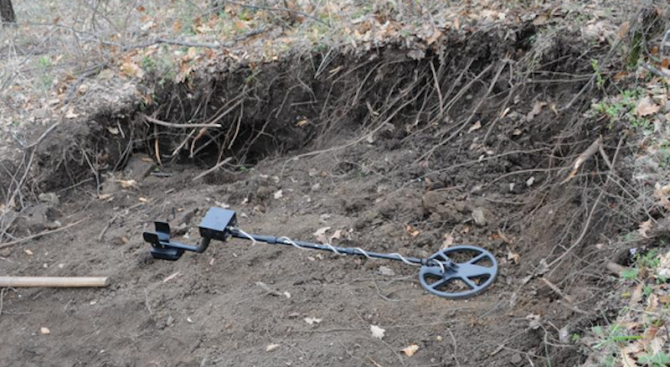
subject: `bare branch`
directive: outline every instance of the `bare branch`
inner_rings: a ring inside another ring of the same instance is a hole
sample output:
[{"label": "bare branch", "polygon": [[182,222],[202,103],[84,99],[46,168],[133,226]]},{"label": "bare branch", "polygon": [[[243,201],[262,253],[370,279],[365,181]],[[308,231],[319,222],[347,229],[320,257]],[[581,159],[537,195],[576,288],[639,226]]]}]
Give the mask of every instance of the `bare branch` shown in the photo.
[{"label": "bare branch", "polygon": [[158,125],[167,127],[178,128],[201,128],[205,127],[207,128],[212,127],[216,128],[217,127],[223,127],[219,124],[214,124],[194,123],[190,124],[190,123],[183,124],[166,122],[154,118],[141,113],[140,112],[140,116],[148,122]]}]

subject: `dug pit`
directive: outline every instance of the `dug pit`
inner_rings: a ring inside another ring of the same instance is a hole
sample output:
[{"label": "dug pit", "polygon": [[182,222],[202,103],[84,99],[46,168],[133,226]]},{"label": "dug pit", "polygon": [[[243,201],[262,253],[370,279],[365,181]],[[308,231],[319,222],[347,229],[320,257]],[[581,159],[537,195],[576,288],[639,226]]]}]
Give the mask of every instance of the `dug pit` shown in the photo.
[{"label": "dug pit", "polygon": [[[49,236],[1,249],[3,272],[19,275],[110,275],[113,284],[104,290],[10,290],[0,298],[1,360],[10,365],[25,363],[37,365],[286,366],[487,366],[577,364],[584,358],[563,337],[593,320],[604,276],[574,271],[581,262],[588,262],[596,237],[613,230],[610,215],[590,210],[604,177],[583,175],[566,182],[567,168],[601,133],[610,156],[618,148],[612,132],[583,116],[590,103],[583,74],[590,73],[590,57],[578,45],[559,41],[538,50],[527,45],[533,29],[523,29],[512,43],[505,32],[481,34],[467,41],[449,39],[418,57],[400,45],[387,45],[363,54],[313,52],[268,64],[224,65],[186,83],[155,90],[152,103],[135,103],[104,110],[88,121],[54,130],[34,154],[38,171],[31,185],[34,193],[56,193],[18,215],[6,231],[20,237],[55,229]],[[499,278],[487,292],[465,301],[444,300],[427,293],[419,286],[415,268],[399,263],[362,259],[234,241],[212,244],[205,254],[188,253],[178,262],[152,261],[141,235],[157,220],[170,221],[176,239],[193,244],[198,239],[197,225],[208,208],[214,206],[236,209],[240,226],[254,233],[277,234],[310,241],[325,239],[339,245],[425,258],[444,247],[469,243],[494,253],[500,264]],[[51,341],[44,342],[39,327],[49,327]],[[400,350],[413,345],[419,350],[410,358]],[[381,339],[371,335],[371,326],[386,330]],[[594,229],[581,234],[585,221]]]}]

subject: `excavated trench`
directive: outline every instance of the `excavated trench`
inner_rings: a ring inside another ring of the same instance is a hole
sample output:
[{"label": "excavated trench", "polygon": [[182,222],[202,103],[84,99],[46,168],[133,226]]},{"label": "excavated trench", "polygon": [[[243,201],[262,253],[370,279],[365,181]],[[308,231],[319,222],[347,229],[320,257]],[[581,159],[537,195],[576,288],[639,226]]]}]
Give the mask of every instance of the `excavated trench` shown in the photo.
[{"label": "excavated trench", "polygon": [[[34,364],[58,360],[59,364],[221,366],[260,365],[506,366],[527,364],[575,365],[583,359],[576,346],[564,343],[562,333],[577,333],[598,319],[583,313],[606,306],[597,303],[607,279],[586,266],[594,261],[594,244],[599,235],[616,231],[617,213],[597,212],[579,246],[566,253],[577,240],[603,177],[583,174],[566,183],[567,167],[601,133],[611,153],[613,132],[583,116],[592,97],[584,89],[597,48],[586,55],[578,44],[560,40],[542,48],[532,44],[533,29],[524,29],[513,43],[492,32],[466,41],[448,40],[416,61],[402,46],[388,45],[364,54],[318,53],[296,55],[275,63],[226,66],[182,84],[160,88],[149,94],[154,101],[106,109],[84,124],[57,129],[40,147],[33,192],[59,192],[61,205],[50,210],[47,220],[68,223],[87,218],[87,223],[30,244],[35,255],[26,261],[8,263],[7,270],[11,274],[77,275],[98,274],[112,276],[112,286],[103,290],[20,290],[6,297],[0,324],[5,339],[0,357],[7,362],[29,359]],[[501,266],[498,280],[488,291],[467,301],[449,301],[429,295],[417,284],[416,269],[397,263],[342,257],[263,245],[249,246],[237,242],[213,244],[205,255],[187,254],[178,262],[156,262],[146,257],[148,247],[140,236],[156,220],[170,220],[180,241],[196,242],[198,221],[210,205],[236,209],[241,226],[255,232],[312,240],[318,230],[340,245],[425,258],[446,245],[475,244],[495,254]],[[46,323],[57,337],[45,342],[24,331]],[[17,235],[37,231],[31,218],[17,221],[11,229]],[[569,304],[541,280],[543,276],[575,301]],[[386,329],[383,340],[370,337],[370,324]],[[411,359],[398,351],[415,343],[420,349]],[[176,127],[188,123],[217,124],[221,127]],[[15,247],[1,256],[18,257],[24,252]],[[19,317],[21,312],[31,312],[30,320]],[[258,281],[277,291],[270,293]]]}]

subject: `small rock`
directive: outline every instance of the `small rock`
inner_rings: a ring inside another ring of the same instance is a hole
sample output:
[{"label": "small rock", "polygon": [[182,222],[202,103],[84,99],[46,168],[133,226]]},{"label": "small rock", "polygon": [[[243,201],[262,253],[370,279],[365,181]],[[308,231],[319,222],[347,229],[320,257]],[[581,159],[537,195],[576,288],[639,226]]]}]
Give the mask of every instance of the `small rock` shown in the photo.
[{"label": "small rock", "polygon": [[171,315],[169,316],[168,317],[166,322],[166,326],[170,326],[174,323],[174,319]]},{"label": "small rock", "polygon": [[478,194],[482,192],[483,190],[483,185],[480,184],[476,185],[469,191],[474,194]]},{"label": "small rock", "polygon": [[50,110],[49,109],[45,107],[46,108],[41,108],[34,111],[33,114],[37,119],[46,119],[49,115],[50,114]]},{"label": "small rock", "polygon": [[437,191],[429,191],[423,195],[422,199],[422,203],[425,210],[431,213],[437,212],[440,206],[446,203],[446,199],[445,195],[441,192]]},{"label": "small rock", "polygon": [[256,194],[257,198],[262,201],[267,199],[272,195],[273,195],[276,191],[274,187],[266,186],[261,186],[257,189]]},{"label": "small rock", "polygon": [[44,203],[26,208],[16,220],[14,224],[16,229],[20,231],[19,233],[36,233],[45,230],[48,226],[52,226],[57,217],[61,214],[51,205]]},{"label": "small rock", "polygon": [[150,174],[153,169],[155,165],[154,161],[146,154],[134,154],[130,159],[123,171],[124,177],[128,180],[134,180],[140,182]]},{"label": "small rock", "polygon": [[40,201],[56,206],[59,205],[59,198],[57,194],[53,193],[40,193],[38,197]]},{"label": "small rock", "polygon": [[481,227],[485,226],[487,223],[487,221],[484,214],[484,210],[481,208],[475,208],[472,212],[472,217],[477,225]]},{"label": "small rock", "polygon": [[63,225],[62,224],[60,221],[56,220],[56,221],[50,223],[46,223],[45,226],[47,229],[52,230],[59,228]]},{"label": "small rock", "polygon": [[514,364],[518,364],[522,362],[522,358],[520,354],[514,354],[511,358],[510,362]]},{"label": "small rock", "polygon": [[151,254],[148,251],[144,252],[144,251],[139,255],[138,262],[140,266],[146,266],[151,264],[155,262],[155,260]]},{"label": "small rock", "polygon": [[380,274],[386,276],[395,276],[395,272],[390,268],[385,266],[380,266],[379,269],[378,268]]},{"label": "small rock", "polygon": [[114,176],[110,174],[105,179],[105,180],[100,187],[100,190],[101,194],[106,195],[115,193],[120,191],[121,187]]}]

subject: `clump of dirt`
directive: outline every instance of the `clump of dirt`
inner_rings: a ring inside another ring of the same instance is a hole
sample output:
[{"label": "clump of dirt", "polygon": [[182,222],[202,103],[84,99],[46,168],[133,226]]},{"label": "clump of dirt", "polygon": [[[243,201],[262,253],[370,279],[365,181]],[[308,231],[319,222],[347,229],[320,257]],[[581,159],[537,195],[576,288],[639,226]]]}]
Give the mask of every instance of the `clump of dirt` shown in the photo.
[{"label": "clump of dirt", "polygon": [[[76,134],[70,124],[45,141],[37,158],[39,175],[33,190],[57,193],[58,203],[48,201],[21,213],[8,230],[21,236],[39,233],[25,213],[59,212],[42,222],[82,223],[36,240],[1,249],[4,272],[14,275],[110,275],[113,284],[107,289],[22,289],[3,291],[0,327],[4,332],[0,358],[9,364],[128,365],[227,366],[254,365],[381,365],[500,366],[534,364],[572,365],[582,360],[576,346],[564,345],[561,333],[574,330],[597,304],[596,278],[575,278],[572,261],[591,252],[585,245],[547,269],[548,264],[577,240],[585,213],[584,185],[601,182],[587,177],[561,186],[566,166],[601,133],[609,144],[615,133],[581,118],[589,100],[572,101],[585,81],[564,82],[565,74],[591,70],[590,58],[576,45],[557,41],[549,59],[535,59],[532,48],[522,47],[533,34],[525,26],[513,43],[494,32],[465,41],[454,37],[416,61],[402,45],[390,45],[363,55],[304,55],[266,65],[249,65],[204,76],[189,85],[175,85],[156,92],[153,106],[128,106],[99,114]],[[241,227],[250,232],[311,240],[319,229],[339,245],[424,257],[453,244],[476,244],[494,253],[501,263],[499,279],[486,293],[466,301],[450,301],[427,294],[417,283],[417,269],[400,264],[233,241],[213,244],[204,255],[188,253],[178,262],[155,261],[146,256],[149,247],[141,238],[155,220],[170,221],[178,241],[197,242],[197,223],[211,205],[236,209]],[[569,304],[539,279],[544,275],[577,300],[579,307]],[[593,231],[583,244],[610,230],[607,215],[600,212]],[[177,125],[195,121],[222,126],[184,129]],[[382,340],[371,337],[371,324],[387,330]],[[399,351],[415,343],[419,351],[410,358]],[[40,335],[40,327],[48,327],[51,335]]]}]

